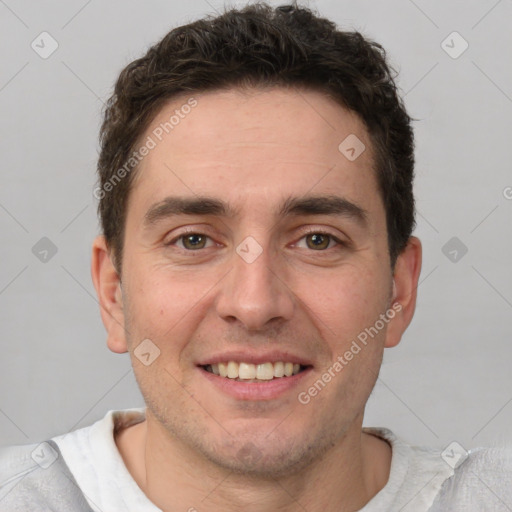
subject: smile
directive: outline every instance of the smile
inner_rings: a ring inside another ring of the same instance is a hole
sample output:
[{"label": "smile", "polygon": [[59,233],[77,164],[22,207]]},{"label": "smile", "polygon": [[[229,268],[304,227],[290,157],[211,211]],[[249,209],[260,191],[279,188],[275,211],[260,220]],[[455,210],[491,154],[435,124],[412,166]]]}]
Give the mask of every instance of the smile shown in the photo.
[{"label": "smile", "polygon": [[241,381],[267,381],[279,378],[290,377],[297,374],[306,368],[296,363],[279,361],[274,363],[268,362],[258,364],[254,364],[242,362],[228,361],[230,362],[221,362],[214,364],[204,365],[203,368],[208,372],[221,377]]}]

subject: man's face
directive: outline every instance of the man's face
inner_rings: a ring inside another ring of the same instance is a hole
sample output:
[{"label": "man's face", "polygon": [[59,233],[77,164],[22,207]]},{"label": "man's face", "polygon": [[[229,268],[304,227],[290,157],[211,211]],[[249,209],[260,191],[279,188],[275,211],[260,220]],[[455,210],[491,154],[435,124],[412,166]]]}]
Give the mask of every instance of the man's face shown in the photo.
[{"label": "man's face", "polygon": [[[378,373],[389,324],[379,329],[348,362],[344,356],[364,329],[372,327],[391,306],[392,278],[388,251],[385,212],[373,170],[372,149],[366,129],[358,117],[316,92],[295,92],[279,88],[245,94],[235,90],[194,95],[198,104],[159,142],[142,161],[128,202],[122,276],[124,320],[135,374],[156,429],[226,468],[277,475],[311,462],[344,436],[361,418]],[[148,338],[161,352],[150,365],[143,364],[133,351]],[[187,97],[163,108],[146,132],[142,141],[186,102]],[[223,377],[211,372],[232,360],[228,369],[233,376],[241,362],[243,377],[251,376],[260,363],[260,380]],[[351,151],[340,152],[339,144],[353,134],[367,147],[354,161]],[[211,202],[182,214],[167,199]],[[298,375],[268,378],[283,371],[280,364],[270,366],[264,363],[300,363]],[[317,385],[317,392],[307,392],[324,374],[324,386]],[[340,356],[346,364],[332,368]]]}]

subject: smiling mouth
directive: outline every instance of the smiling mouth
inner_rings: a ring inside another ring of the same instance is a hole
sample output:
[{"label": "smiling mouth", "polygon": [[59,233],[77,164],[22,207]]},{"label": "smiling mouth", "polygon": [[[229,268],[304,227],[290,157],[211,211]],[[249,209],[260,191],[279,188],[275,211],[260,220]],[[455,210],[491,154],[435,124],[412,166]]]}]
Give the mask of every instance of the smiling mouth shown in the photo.
[{"label": "smiling mouth", "polygon": [[286,362],[268,362],[260,364],[253,364],[241,362],[229,361],[229,362],[204,365],[201,366],[204,370],[217,376],[238,381],[251,382],[271,381],[275,379],[291,377],[305,370],[309,366],[304,366],[296,363]]}]

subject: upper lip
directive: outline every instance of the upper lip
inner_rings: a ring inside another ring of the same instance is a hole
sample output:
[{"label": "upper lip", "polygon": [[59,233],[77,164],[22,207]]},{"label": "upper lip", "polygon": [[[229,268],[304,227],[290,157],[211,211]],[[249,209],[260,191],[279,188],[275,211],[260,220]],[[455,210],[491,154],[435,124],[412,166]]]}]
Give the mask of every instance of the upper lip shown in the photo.
[{"label": "upper lip", "polygon": [[311,360],[305,357],[301,356],[285,351],[278,351],[276,350],[263,352],[259,351],[228,351],[220,352],[203,358],[196,364],[199,366],[203,366],[233,361],[238,363],[242,362],[250,364],[261,364],[269,362],[290,362],[295,364],[299,364],[303,366],[308,366],[312,365]]}]

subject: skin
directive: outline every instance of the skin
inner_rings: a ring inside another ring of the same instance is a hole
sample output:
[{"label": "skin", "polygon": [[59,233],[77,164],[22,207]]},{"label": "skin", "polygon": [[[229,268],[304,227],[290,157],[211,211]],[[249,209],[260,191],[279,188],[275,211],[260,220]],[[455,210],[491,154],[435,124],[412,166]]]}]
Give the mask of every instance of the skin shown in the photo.
[{"label": "skin", "polygon": [[[146,494],[161,510],[258,511],[296,511],[298,504],[309,511],[357,511],[387,484],[392,453],[387,442],[361,431],[365,405],[377,378],[384,349],[398,344],[414,313],[421,262],[421,243],[413,236],[391,271],[384,209],[373,170],[372,146],[364,124],[357,116],[318,92],[274,88],[253,90],[226,90],[193,95],[199,103],[142,161],[129,198],[121,280],[112,263],[112,255],[101,235],[93,243],[92,272],[111,351],[121,353],[129,351],[136,377],[147,406],[146,420],[119,433],[115,441],[131,475]],[[206,379],[196,363],[224,350],[266,351],[273,348],[306,357],[312,366],[300,385],[271,400],[246,400],[229,397]],[[183,215],[166,218],[146,230],[143,218],[151,206],[168,196],[200,196],[219,198],[238,209],[237,216]],[[327,194],[343,197],[366,211],[366,225],[346,216],[305,214],[283,217],[275,213],[285,198]],[[371,326],[395,303],[402,308],[306,406],[297,400],[298,392],[306,391],[343,355],[360,332]],[[351,162],[337,148],[349,134],[356,134],[367,149]],[[247,236],[253,236],[263,251],[254,262],[248,263],[234,250]],[[143,339],[151,339],[161,354],[147,367],[133,353]],[[177,97],[161,110],[141,140],[187,101]],[[205,235],[198,249],[179,236],[188,230]],[[304,230],[328,233],[345,243],[322,237],[320,250]],[[240,457],[242,448],[256,455],[249,459]]]}]

